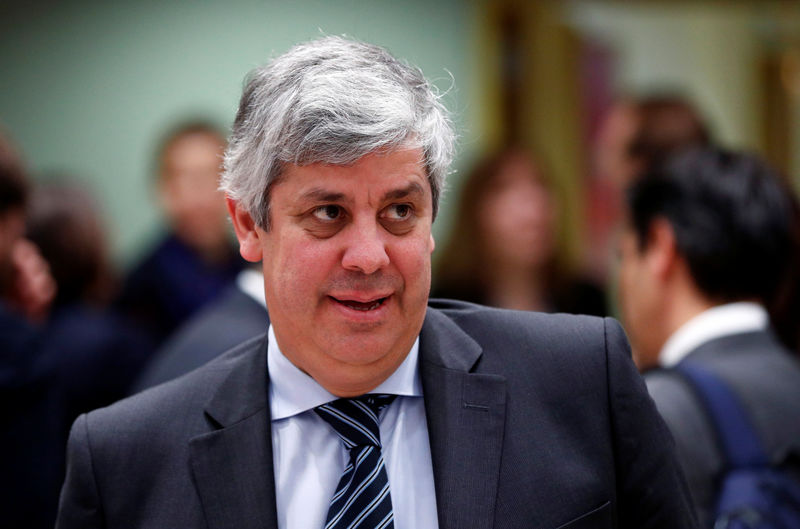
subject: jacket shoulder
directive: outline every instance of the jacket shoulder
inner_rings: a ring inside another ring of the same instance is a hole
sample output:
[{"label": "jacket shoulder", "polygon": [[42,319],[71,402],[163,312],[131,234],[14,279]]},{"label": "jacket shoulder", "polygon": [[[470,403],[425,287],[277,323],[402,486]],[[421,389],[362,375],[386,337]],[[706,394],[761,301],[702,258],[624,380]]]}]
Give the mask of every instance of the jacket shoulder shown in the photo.
[{"label": "jacket shoulder", "polygon": [[622,340],[627,348],[624,332],[616,320],[596,316],[509,310],[489,307],[472,303],[446,299],[431,299],[429,306],[442,314],[481,344],[495,340],[516,345],[532,344],[538,348],[573,349],[577,346],[581,350],[587,346],[603,346],[606,340]]},{"label": "jacket shoulder", "polygon": [[220,385],[236,367],[248,362],[254,362],[258,351],[266,348],[266,334],[262,334],[240,344],[206,364],[178,378],[143,391],[104,408],[87,413],[87,427],[90,431],[120,439],[131,438],[140,433],[157,436],[183,435],[187,438],[207,431],[207,421],[202,411]]},{"label": "jacket shoulder", "polygon": [[536,379],[540,389],[550,395],[567,394],[571,391],[588,392],[604,391],[606,374],[620,366],[630,364],[630,347],[619,323],[610,318],[565,314],[553,314],[499,309],[463,302],[436,299],[430,303],[431,312],[436,313],[440,328],[455,327],[479,346],[481,353],[475,371],[502,375],[510,381]]}]

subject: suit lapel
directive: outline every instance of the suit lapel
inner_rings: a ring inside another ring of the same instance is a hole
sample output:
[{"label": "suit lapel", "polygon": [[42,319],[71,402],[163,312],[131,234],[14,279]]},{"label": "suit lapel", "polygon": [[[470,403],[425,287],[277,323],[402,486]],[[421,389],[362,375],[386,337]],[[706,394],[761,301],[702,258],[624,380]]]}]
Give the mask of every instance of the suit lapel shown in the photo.
[{"label": "suit lapel", "polygon": [[463,528],[488,528],[493,526],[505,420],[506,385],[503,376],[470,373],[481,356],[481,347],[450,320],[438,311],[429,308],[420,337],[420,367],[428,426],[440,529]]},{"label": "suit lapel", "polygon": [[216,429],[190,440],[190,459],[195,481],[209,529],[235,528],[240,529],[277,529],[274,476],[271,441],[271,426],[269,408],[267,401],[266,338],[254,343],[253,348],[242,355],[206,407],[207,418]]},{"label": "suit lapel", "polygon": [[[493,525],[505,420],[506,383],[502,376],[471,373],[482,353],[480,346],[444,315],[429,308],[420,336],[420,367],[428,426],[440,529],[463,528],[485,529]],[[277,529],[277,521],[266,364],[266,341],[264,337],[242,355],[206,407],[207,418],[216,429],[190,440],[190,462],[209,529]]]}]

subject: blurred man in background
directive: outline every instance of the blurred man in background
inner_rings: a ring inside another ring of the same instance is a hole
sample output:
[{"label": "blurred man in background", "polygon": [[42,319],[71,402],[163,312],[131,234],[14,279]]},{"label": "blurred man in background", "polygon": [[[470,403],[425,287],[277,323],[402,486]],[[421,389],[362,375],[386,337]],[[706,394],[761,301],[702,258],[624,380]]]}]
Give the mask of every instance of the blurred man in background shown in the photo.
[{"label": "blurred man in background", "polygon": [[41,326],[45,336],[43,361],[58,377],[58,389],[67,422],[61,439],[65,442],[69,424],[81,413],[109,404],[127,395],[130,385],[139,373],[153,348],[147,337],[108,307],[115,287],[104,220],[99,207],[87,189],[74,181],[62,177],[38,185],[32,193],[27,216],[27,234],[48,263],[57,287],[57,293],[48,316]]},{"label": "blurred man in background", "polygon": [[611,106],[599,128],[594,144],[594,174],[588,185],[587,236],[590,243],[587,248],[590,271],[598,282],[605,283],[608,277],[608,266],[612,259],[614,244],[614,235],[622,215],[625,189],[636,177],[673,154],[690,148],[708,146],[712,140],[709,126],[702,114],[686,97],[676,94],[655,94],[646,96],[621,98]]},{"label": "blurred man in background", "polygon": [[265,332],[270,324],[264,297],[264,279],[259,265],[250,265],[239,273],[234,284],[228,287],[219,297],[208,304],[191,317],[172,334],[155,353],[131,389],[131,394],[173,379],[202,365],[238,344]]},{"label": "blurred man in background", "polygon": [[622,98],[610,108],[602,124],[596,141],[595,156],[598,173],[615,184],[620,190],[624,190],[638,175],[675,153],[694,147],[710,145],[711,137],[708,125],[699,110],[685,97],[675,94],[655,94],[636,98]]},{"label": "blurred man in background", "polygon": [[158,197],[169,226],[169,232],[132,271],[127,278],[120,300],[122,309],[143,325],[156,342],[160,342],[191,314],[216,297],[232,282],[244,264],[234,249],[225,209],[224,196],[217,188],[225,142],[221,134],[211,125],[199,122],[181,125],[168,134],[158,153]]},{"label": "blurred man in background", "polygon": [[0,133],[0,415],[2,422],[0,429],[0,479],[3,484],[0,504],[3,525],[9,527],[26,527],[35,529],[53,527],[59,484],[63,476],[64,450],[62,431],[67,425],[60,410],[60,400],[54,390],[54,374],[42,360],[44,335],[38,325],[47,314],[55,292],[55,285],[48,266],[34,245],[24,237],[25,213],[30,191],[23,164],[15,148]]},{"label": "blurred man in background", "polygon": [[715,433],[698,399],[680,374],[670,368],[689,362],[701,365],[723,379],[743,403],[774,466],[788,465],[800,455],[800,364],[774,337],[765,307],[775,298],[791,254],[796,202],[775,173],[753,156],[712,149],[692,150],[642,175],[628,193],[625,229],[621,241],[620,295],[623,318],[630,336],[637,365],[643,371],[652,396],[676,439],[678,450],[702,522],[709,528],[720,478],[726,465],[715,443]]},{"label": "blurred man in background", "polygon": [[55,294],[55,286],[46,263],[41,257],[37,248],[24,238],[26,208],[30,192],[27,178],[22,160],[16,149],[0,132],[0,297],[7,308],[13,309],[20,314],[34,320],[39,320],[45,315]]}]

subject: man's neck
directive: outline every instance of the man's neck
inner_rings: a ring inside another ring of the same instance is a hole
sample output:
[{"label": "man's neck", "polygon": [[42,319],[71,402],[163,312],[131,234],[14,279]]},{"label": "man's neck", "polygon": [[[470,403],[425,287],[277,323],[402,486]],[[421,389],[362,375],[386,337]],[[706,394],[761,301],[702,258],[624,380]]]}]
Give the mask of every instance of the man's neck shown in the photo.
[{"label": "man's neck", "polygon": [[665,311],[664,315],[664,319],[667,331],[665,340],[688,322],[716,305],[709,299],[694,288],[680,290],[672,299],[671,308]]},{"label": "man's neck", "polygon": [[661,358],[662,351],[669,340],[678,330],[694,318],[713,307],[714,303],[699,291],[694,284],[687,281],[682,277],[672,276],[666,285],[653,295],[657,297],[659,303],[648,314],[658,314],[658,318],[652,318],[647,328],[638,330],[642,333],[648,333],[641,336],[641,348],[637,364],[641,370],[648,370],[662,365]]}]

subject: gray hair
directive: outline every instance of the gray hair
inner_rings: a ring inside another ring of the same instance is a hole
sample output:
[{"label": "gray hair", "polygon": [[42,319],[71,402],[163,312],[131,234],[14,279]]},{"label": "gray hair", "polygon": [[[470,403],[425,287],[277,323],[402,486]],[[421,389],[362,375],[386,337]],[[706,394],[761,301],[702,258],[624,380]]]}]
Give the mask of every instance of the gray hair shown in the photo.
[{"label": "gray hair", "polygon": [[348,165],[373,152],[405,148],[421,148],[432,192],[434,219],[454,149],[455,138],[450,118],[435,88],[426,81],[420,70],[398,61],[384,48],[339,37],[331,36],[295,46],[266,65],[252,71],[245,86],[224,161],[224,168],[220,188],[244,206],[256,223],[265,230],[269,230],[269,202],[271,188],[279,181],[284,164],[306,165],[316,163]]}]

